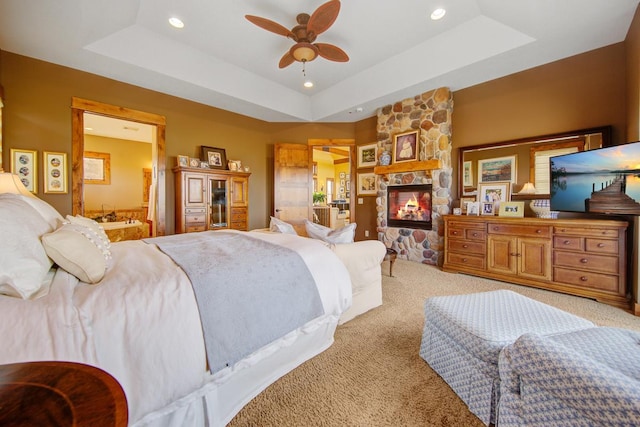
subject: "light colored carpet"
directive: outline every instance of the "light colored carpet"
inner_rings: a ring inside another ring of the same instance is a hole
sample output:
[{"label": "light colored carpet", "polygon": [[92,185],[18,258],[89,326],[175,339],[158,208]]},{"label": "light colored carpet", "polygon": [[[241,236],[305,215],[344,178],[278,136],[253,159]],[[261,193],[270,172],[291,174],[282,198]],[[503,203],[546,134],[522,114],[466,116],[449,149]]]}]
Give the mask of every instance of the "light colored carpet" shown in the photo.
[{"label": "light colored carpet", "polygon": [[442,272],[439,268],[398,259],[394,266],[394,277],[388,277],[389,263],[383,262],[383,305],[339,327],[335,335],[335,343],[326,351],[302,365],[273,384],[246,406],[231,422],[231,426],[483,426],[481,422],[469,412],[464,404],[418,354],[424,318],[423,313],[424,300],[429,296],[461,294],[502,289],[509,289],[593,321],[598,325],[622,327],[640,331],[640,319],[622,310],[587,299],[469,276]]}]

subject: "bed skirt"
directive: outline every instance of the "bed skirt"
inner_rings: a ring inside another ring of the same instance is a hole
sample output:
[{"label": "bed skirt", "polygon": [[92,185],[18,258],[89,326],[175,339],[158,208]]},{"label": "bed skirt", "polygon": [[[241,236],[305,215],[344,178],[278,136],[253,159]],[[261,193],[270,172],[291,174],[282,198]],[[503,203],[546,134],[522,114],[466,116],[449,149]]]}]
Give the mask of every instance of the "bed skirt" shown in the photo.
[{"label": "bed skirt", "polygon": [[279,378],[313,357],[330,347],[334,340],[333,336],[338,322],[338,317],[333,315],[325,315],[290,333],[239,362],[232,368],[225,369],[212,376],[203,387],[159,410],[148,414],[133,425],[137,426],[169,427],[198,426],[225,426],[251,400]]}]

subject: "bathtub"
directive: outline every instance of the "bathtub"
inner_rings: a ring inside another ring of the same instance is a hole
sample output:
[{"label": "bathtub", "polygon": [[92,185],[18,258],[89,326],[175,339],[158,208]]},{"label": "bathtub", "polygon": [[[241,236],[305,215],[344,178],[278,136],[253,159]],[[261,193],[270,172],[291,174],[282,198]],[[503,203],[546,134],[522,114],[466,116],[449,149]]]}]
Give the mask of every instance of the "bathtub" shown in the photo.
[{"label": "bathtub", "polygon": [[148,223],[144,223],[138,220],[135,220],[130,223],[126,221],[113,222],[99,223],[104,229],[111,242],[116,242],[126,240],[135,240],[150,237],[150,228]]}]

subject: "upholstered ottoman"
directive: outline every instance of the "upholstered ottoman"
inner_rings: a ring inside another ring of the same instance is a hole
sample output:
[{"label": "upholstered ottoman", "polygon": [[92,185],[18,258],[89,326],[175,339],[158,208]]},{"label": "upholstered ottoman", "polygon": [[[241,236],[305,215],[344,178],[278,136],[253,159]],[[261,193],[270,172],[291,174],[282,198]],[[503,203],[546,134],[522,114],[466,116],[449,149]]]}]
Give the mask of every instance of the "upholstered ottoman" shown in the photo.
[{"label": "upholstered ottoman", "polygon": [[525,333],[530,332],[545,336],[593,327],[592,322],[508,290],[428,298],[425,303],[425,321],[420,351],[421,357],[440,375],[481,421],[487,424],[496,422],[496,411],[499,395],[498,357],[501,350]]}]

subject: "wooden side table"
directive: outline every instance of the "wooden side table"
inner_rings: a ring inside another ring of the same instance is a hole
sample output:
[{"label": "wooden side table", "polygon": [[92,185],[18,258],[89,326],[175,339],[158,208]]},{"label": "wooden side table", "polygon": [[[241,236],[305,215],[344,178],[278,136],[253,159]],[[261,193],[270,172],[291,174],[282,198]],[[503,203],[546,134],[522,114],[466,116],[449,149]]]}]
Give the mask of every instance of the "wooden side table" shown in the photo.
[{"label": "wooden side table", "polygon": [[386,248],[386,254],[384,258],[385,262],[387,259],[390,263],[390,268],[389,273],[390,277],[394,277],[392,273],[394,263],[397,258],[397,251],[393,249],[389,248]]}]

